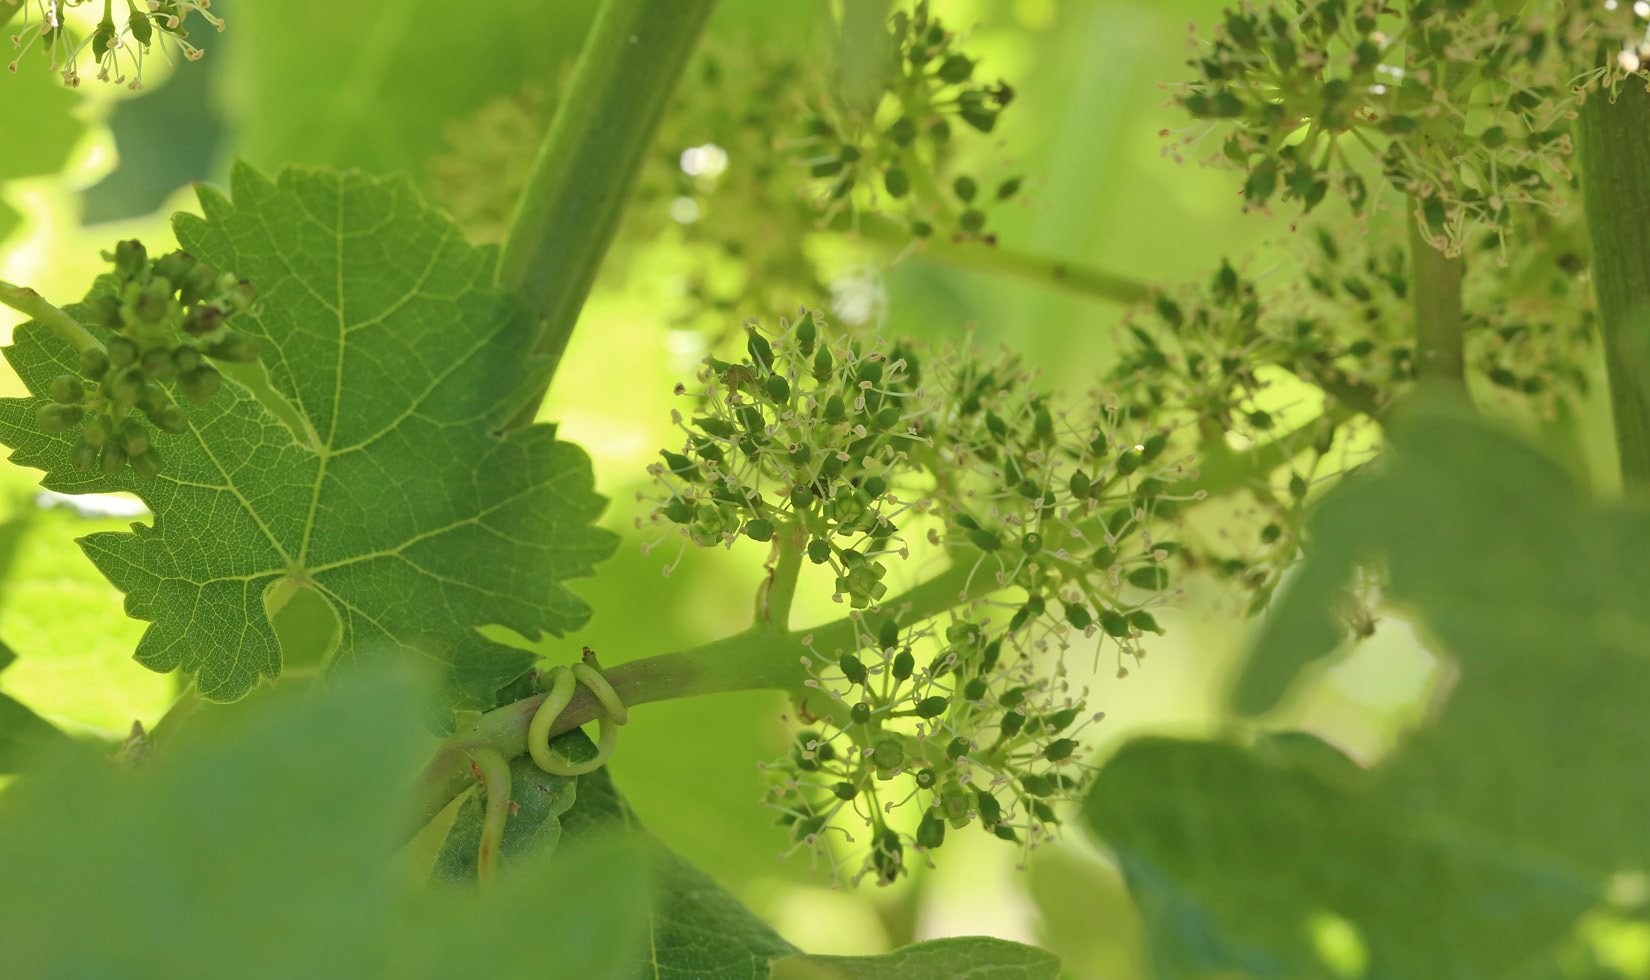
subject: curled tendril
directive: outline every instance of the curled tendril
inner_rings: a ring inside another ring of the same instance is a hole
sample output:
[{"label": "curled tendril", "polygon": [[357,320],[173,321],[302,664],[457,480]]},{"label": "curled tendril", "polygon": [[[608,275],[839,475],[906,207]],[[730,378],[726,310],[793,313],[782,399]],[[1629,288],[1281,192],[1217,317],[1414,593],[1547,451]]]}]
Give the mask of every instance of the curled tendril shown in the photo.
[{"label": "curled tendril", "polygon": [[[628,722],[628,710],[612,686],[592,664],[587,649],[585,662],[553,668],[543,677],[549,691],[530,722],[528,734],[528,750],[535,764],[544,771],[561,776],[575,776],[590,773],[603,766],[612,754],[616,743],[618,726]],[[603,713],[599,718],[599,731],[596,754],[592,759],[577,763],[567,761],[552,751],[549,741],[553,724],[570,702],[579,683],[586,687],[602,707]]]},{"label": "curled tendril", "polygon": [[477,856],[477,879],[484,882],[494,877],[506,821],[510,812],[512,779],[508,762],[499,751],[486,747],[478,747],[469,752],[473,771],[481,782],[486,798],[485,808]]}]

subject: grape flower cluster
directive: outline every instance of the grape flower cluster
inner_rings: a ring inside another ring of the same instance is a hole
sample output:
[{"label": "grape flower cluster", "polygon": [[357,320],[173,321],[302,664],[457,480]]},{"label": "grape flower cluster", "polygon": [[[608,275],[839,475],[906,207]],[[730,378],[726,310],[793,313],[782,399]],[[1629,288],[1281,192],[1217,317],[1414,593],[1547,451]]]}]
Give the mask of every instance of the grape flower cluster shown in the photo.
[{"label": "grape flower cluster", "polygon": [[[887,884],[902,874],[911,855],[940,847],[947,833],[974,824],[1029,849],[1048,839],[1058,823],[1060,802],[1074,797],[1086,781],[1077,735],[1101,715],[1086,707],[1087,691],[1067,677],[1067,650],[1114,651],[1119,678],[1144,654],[1143,635],[1162,631],[1151,610],[1175,595],[1170,572],[1180,508],[1203,498],[1190,458],[1170,453],[1171,432],[1135,428],[1115,397],[1096,391],[1078,405],[1059,406],[1009,354],[990,359],[973,350],[926,353],[909,344],[831,335],[819,313],[804,311],[771,334],[747,323],[746,356],[737,363],[711,358],[699,376],[692,413],[674,413],[685,442],[653,465],[656,505],[647,520],[703,547],[753,540],[830,570],[834,599],[847,605],[852,630],[799,637],[806,677],[798,709],[807,722],[788,757],[766,767],[772,783],[765,799],[790,829],[796,848],[827,857],[868,831],[857,873]],[[890,569],[913,554],[948,556],[958,592],[945,609],[917,608],[890,587]]]},{"label": "grape flower cluster", "polygon": [[[1265,208],[1278,196],[1310,211],[1334,192],[1361,213],[1371,196],[1371,171],[1410,200],[1415,219],[1436,249],[1458,255],[1476,229],[1487,228],[1504,238],[1520,206],[1562,208],[1574,148],[1569,124],[1588,89],[1618,85],[1627,74],[1640,70],[1649,11],[1641,4],[1555,0],[1518,4],[1434,0],[1376,3],[1365,0],[1278,0],[1258,7],[1247,3],[1227,11],[1214,39],[1196,45],[1195,77],[1176,98],[1194,118],[1230,125],[1221,155],[1247,171],[1243,197],[1252,208]],[[1187,136],[1183,146],[1201,139],[1200,132]]]},{"label": "grape flower cluster", "polygon": [[117,475],[129,466],[139,477],[152,478],[162,469],[162,458],[143,419],[162,432],[176,434],[188,430],[187,414],[167,390],[169,383],[190,402],[205,405],[222,386],[222,376],[210,360],[239,363],[256,361],[260,349],[256,338],[231,326],[232,317],[249,309],[256,298],[251,284],[218,272],[181,250],[152,260],[141,242],[127,239],[103,256],[115,266],[112,275],[101,276],[82,307],[84,318],[112,334],[102,345],[94,343],[82,350],[79,374],[62,374],[49,383],[48,400],[37,409],[36,423],[41,432],[54,436],[80,427],[70,458],[75,469]]},{"label": "grape flower cluster", "polygon": [[123,84],[134,90],[141,89],[145,59],[157,44],[168,59],[199,60],[205,52],[189,41],[188,22],[191,14],[197,14],[220,33],[226,22],[210,13],[211,0],[120,0],[124,9],[117,19],[114,0],[103,0],[102,16],[90,34],[81,38],[68,22],[68,13],[92,0],[0,0],[0,4],[22,6],[23,18],[20,29],[10,37],[17,54],[7,67],[15,74],[22,60],[37,44],[50,59],[50,69],[61,74],[65,84],[76,88],[81,80],[80,58],[89,47],[99,80]]}]

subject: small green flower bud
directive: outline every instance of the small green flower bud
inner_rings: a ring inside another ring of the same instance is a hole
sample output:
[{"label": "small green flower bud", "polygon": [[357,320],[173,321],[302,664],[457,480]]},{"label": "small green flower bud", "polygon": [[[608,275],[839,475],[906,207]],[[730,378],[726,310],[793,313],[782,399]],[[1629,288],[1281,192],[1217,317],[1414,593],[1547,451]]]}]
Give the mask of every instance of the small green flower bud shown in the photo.
[{"label": "small green flower bud", "polygon": [[150,442],[147,430],[136,419],[128,418],[120,425],[119,438],[120,444],[130,457],[136,457],[146,453],[150,447]]},{"label": "small green flower bud", "polygon": [[821,345],[814,357],[812,368],[812,373],[815,380],[822,384],[829,380],[834,369],[834,360],[828,348]]},{"label": "small green flower bud", "polygon": [[122,335],[110,339],[107,345],[108,360],[116,367],[126,367],[135,363],[139,356],[139,349],[136,343]]},{"label": "small green flower bud", "polygon": [[95,382],[100,380],[108,373],[110,366],[110,362],[106,352],[103,348],[94,347],[81,352],[80,361],[83,375]]},{"label": "small green flower bud", "polygon": [[872,714],[871,706],[867,702],[861,701],[853,705],[850,709],[850,718],[853,723],[859,725],[863,725],[868,723]]},{"label": "small green flower bud", "polygon": [[256,292],[251,283],[245,280],[239,280],[224,291],[222,298],[232,313],[242,313],[247,311],[252,305],[256,298]]},{"label": "small green flower bud", "polygon": [[1077,602],[1066,602],[1065,609],[1067,619],[1071,626],[1079,630],[1087,629],[1093,622],[1093,617],[1085,606]]},{"label": "small green flower bud", "polygon": [[989,828],[995,827],[1001,820],[1001,805],[994,795],[984,789],[977,789],[975,793],[976,797],[976,807],[983,825]]},{"label": "small green flower bud", "polygon": [[1101,627],[1106,634],[1114,638],[1125,638],[1130,635],[1130,628],[1127,618],[1122,614],[1113,610],[1105,610],[1101,612],[1100,621]]},{"label": "small green flower bud", "polygon": [[71,452],[70,462],[74,469],[83,472],[88,472],[93,469],[97,461],[99,448],[83,440],[77,443]]},{"label": "small green flower bud", "polygon": [[231,330],[222,339],[208,347],[207,354],[214,358],[233,363],[251,363],[259,358],[259,342],[255,337],[242,331]]},{"label": "small green flower bud", "polygon": [[871,758],[873,764],[879,771],[889,771],[899,768],[904,761],[904,752],[899,737],[890,735],[882,738],[877,741],[872,749]]},{"label": "small green flower bud", "polygon": [[863,685],[867,679],[868,673],[863,663],[850,653],[843,653],[839,659],[838,665],[849,682],[856,685]]},{"label": "small green flower bud", "polygon": [[112,258],[117,274],[125,278],[132,278],[142,272],[147,259],[147,251],[143,244],[136,240],[124,240],[116,244]]},{"label": "small green flower bud", "polygon": [[1000,723],[1000,729],[1003,736],[1011,738],[1020,732],[1025,722],[1025,715],[1016,710],[1005,713]]},{"label": "small green flower bud", "polygon": [[845,801],[852,801],[858,794],[858,789],[854,784],[846,782],[837,782],[833,788],[834,795],[839,799]]},{"label": "small green flower bud", "polygon": [[1063,738],[1051,742],[1044,750],[1043,755],[1047,760],[1055,762],[1062,761],[1070,757],[1077,744],[1075,740],[1068,738]]},{"label": "small green flower bud", "polygon": [[76,405],[83,402],[86,394],[84,385],[80,379],[72,375],[64,374],[53,379],[48,388],[49,397],[55,402],[65,405]]},{"label": "small green flower bud", "polygon": [[1069,726],[1081,712],[1081,707],[1070,707],[1045,716],[1043,720],[1044,726],[1049,732],[1056,733]]},{"label": "small green flower bud", "polygon": [[914,671],[914,658],[909,650],[903,650],[896,655],[891,663],[891,673],[896,680],[903,681],[909,678]]},{"label": "small green flower bud", "polygon": [[790,386],[784,377],[776,374],[769,377],[764,386],[766,394],[771,402],[777,405],[782,405],[789,401],[790,393]]},{"label": "small green flower bud", "polygon": [[807,548],[807,556],[814,564],[824,564],[830,559],[831,553],[830,545],[825,539],[815,538],[809,541]]},{"label": "small green flower bud", "polygon": [[910,192],[911,184],[907,173],[903,168],[894,167],[887,170],[884,175],[884,186],[889,195],[897,200],[903,198]]},{"label": "small green flower bud", "polygon": [[102,471],[109,476],[115,476],[119,474],[125,469],[127,462],[127,455],[117,442],[111,442],[103,448],[100,458]]},{"label": "small green flower bud", "polygon": [[206,404],[222,386],[222,375],[210,365],[202,365],[192,370],[182,374],[179,379],[179,386],[190,401],[198,405]]},{"label": "small green flower bud", "polygon": [[1049,777],[1035,774],[1025,774],[1020,777],[1021,786],[1030,794],[1034,796],[1045,797],[1052,795],[1056,790],[1056,785]]},{"label": "small green flower bud", "polygon": [[163,466],[163,462],[157,449],[151,448],[140,455],[133,455],[129,462],[135,474],[139,477],[145,479],[152,479],[160,472]]},{"label": "small green flower bud", "polygon": [[104,293],[88,299],[87,304],[89,313],[92,321],[112,331],[118,331],[121,326],[121,305],[117,297]]},{"label": "small green flower bud", "polygon": [[40,432],[47,435],[56,435],[67,431],[83,419],[84,411],[79,405],[43,404],[36,409],[36,425]]},{"label": "small green flower bud", "polygon": [[771,346],[767,340],[754,328],[747,328],[747,351],[753,363],[763,369],[771,369],[774,362]]},{"label": "small green flower bud", "polygon": [[1129,574],[1126,579],[1131,585],[1143,589],[1156,591],[1164,589],[1168,584],[1169,578],[1168,571],[1158,566],[1152,565],[1139,568]]},{"label": "small green flower bud", "polygon": [[186,414],[178,406],[168,404],[154,411],[145,412],[151,422],[164,432],[175,434],[182,433],[188,429],[188,422]]},{"label": "small green flower bud", "polygon": [[181,284],[197,263],[193,256],[180,250],[175,250],[155,261],[153,272],[157,277],[170,281],[174,287]]},{"label": "small green flower bud", "polygon": [[943,696],[935,695],[923,699],[916,704],[915,711],[918,717],[925,718],[934,718],[945,713],[949,706],[949,699]]},{"label": "small green flower bud", "polygon": [[141,357],[141,367],[147,377],[160,381],[168,381],[173,379],[177,373],[176,363],[171,352],[163,349],[155,349],[147,352]]},{"label": "small green flower bud", "polygon": [[744,528],[744,533],[753,540],[763,542],[771,540],[774,535],[774,528],[771,522],[765,519],[758,518],[747,522]]},{"label": "small green flower bud", "polygon": [[985,678],[976,677],[965,685],[964,692],[965,699],[972,701],[978,701],[985,697],[988,687]]},{"label": "small green flower bud", "polygon": [[935,771],[931,768],[923,768],[916,773],[914,779],[917,786],[924,789],[932,788],[937,783],[938,777]]},{"label": "small green flower bud", "polygon": [[965,175],[956,177],[953,183],[953,190],[958,199],[966,203],[972,202],[977,194],[977,184],[972,178]]},{"label": "small green flower bud", "polygon": [[917,844],[926,849],[934,849],[943,845],[946,831],[946,823],[942,816],[935,810],[931,808],[924,813],[916,833]]},{"label": "small green flower bud", "polygon": [[1163,630],[1152,615],[1144,610],[1138,610],[1129,614],[1127,618],[1129,625],[1141,631],[1162,634]]},{"label": "small green flower bud", "polygon": [[954,761],[968,755],[971,750],[971,745],[967,739],[959,736],[955,738],[948,744],[946,752],[947,758]]}]

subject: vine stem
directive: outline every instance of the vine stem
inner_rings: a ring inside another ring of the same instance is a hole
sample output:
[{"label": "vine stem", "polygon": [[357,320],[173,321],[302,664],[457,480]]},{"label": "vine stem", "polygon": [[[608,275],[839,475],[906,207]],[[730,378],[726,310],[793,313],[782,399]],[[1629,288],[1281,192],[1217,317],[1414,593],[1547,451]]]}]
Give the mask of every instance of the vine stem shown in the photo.
[{"label": "vine stem", "polygon": [[664,111],[715,4],[715,0],[604,0],[539,152],[501,251],[498,282],[515,290],[541,325],[531,352],[547,361],[544,386],[523,408],[512,424],[525,425],[533,419],[575,326],[601,262],[615,234],[624,205]]},{"label": "vine stem", "polygon": [[[830,657],[857,644],[858,624],[852,615],[812,629],[791,632],[762,621],[740,633],[699,646],[635,660],[604,671],[607,680],[626,706],[733,691],[768,689],[805,694],[806,662],[813,650]],[[527,753],[528,729],[546,694],[537,694],[489,712],[445,741],[423,770],[413,789],[416,824],[408,828],[409,837],[475,782],[469,763],[478,749],[490,749],[509,759]],[[903,610],[902,619],[924,620],[999,588],[989,575],[970,576],[970,566],[960,562],[938,576],[881,605],[884,609]],[[594,696],[582,686],[548,731],[552,737],[597,719],[603,710]]]},{"label": "vine stem", "polygon": [[51,328],[80,352],[102,348],[101,343],[77,321],[67,313],[47,301],[35,290],[0,280],[0,303],[25,314]]},{"label": "vine stem", "polygon": [[1417,368],[1420,378],[1464,387],[1464,329],[1462,287],[1465,262],[1461,257],[1448,257],[1434,247],[1418,216],[1419,202],[1412,198],[1408,202],[1408,224],[1412,274],[1411,293],[1417,345]]},{"label": "vine stem", "polygon": [[1615,99],[1595,92],[1581,106],[1579,123],[1582,191],[1593,256],[1592,275],[1602,331],[1620,471],[1625,486],[1642,491],[1650,488],[1650,228],[1644,223],[1650,207],[1650,99],[1640,79],[1628,79]]}]

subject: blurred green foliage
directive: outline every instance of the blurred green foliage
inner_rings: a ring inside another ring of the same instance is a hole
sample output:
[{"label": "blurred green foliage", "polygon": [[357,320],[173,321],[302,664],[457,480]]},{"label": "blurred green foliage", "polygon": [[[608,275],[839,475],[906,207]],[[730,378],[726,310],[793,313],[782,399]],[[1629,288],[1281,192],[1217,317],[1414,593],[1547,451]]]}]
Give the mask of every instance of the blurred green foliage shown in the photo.
[{"label": "blurred green foliage", "polygon": [[[710,874],[705,892],[815,953],[861,953],[968,930],[1039,943],[1061,957],[1066,976],[1567,977],[1650,976],[1642,929],[1646,795],[1642,714],[1646,525],[1638,512],[1595,505],[1559,467],[1507,438],[1446,413],[1417,417],[1392,467],[1324,509],[1321,551],[1246,658],[1231,595],[1197,585],[1144,669],[1120,683],[1103,668],[1086,678],[1109,715],[1084,750],[1108,761],[1087,813],[1116,857],[1076,833],[984,899],[937,888],[928,873],[846,903],[821,894],[805,863],[776,864],[787,836],[756,803],[763,784],[754,763],[786,751],[788,706],[775,694],[736,694],[651,705],[636,712],[611,771],[632,812],[668,850],[665,874]],[[99,949],[148,949],[169,975],[208,975],[252,933],[271,976],[368,932],[399,945],[354,962],[368,974],[388,961],[416,976],[473,966],[476,946],[422,944],[423,924],[447,916],[461,937],[511,927],[590,958],[558,963],[570,975],[603,976],[602,944],[641,929],[642,866],[628,853],[543,869],[493,896],[414,901],[382,868],[395,810],[340,802],[392,798],[418,756],[401,701],[358,691],[347,716],[277,695],[275,704],[217,745],[181,743],[169,768],[121,774],[66,749],[53,781],[12,787],[0,799],[0,968],[29,975],[31,950],[85,949],[75,967],[100,970]],[[569,71],[594,4],[510,1],[469,7],[373,0],[340,17],[333,3],[239,3],[207,66],[113,108],[111,138],[89,123],[111,107],[35,71],[0,79],[0,144],[0,268],[45,290],[84,288],[99,248],[126,234],[164,242],[166,213],[87,228],[80,223],[129,214],[200,177],[223,179],[233,155],[266,166],[320,162],[421,178],[460,124],[526,85],[552,85]],[[1019,97],[967,165],[1028,175],[1021,197],[991,215],[1004,244],[1165,284],[1203,280],[1229,254],[1258,277],[1294,261],[1287,220],[1240,213],[1241,176],[1165,159],[1163,129],[1187,136],[1159,86],[1184,74],[1187,22],[1214,23],[1219,0],[953,0],[936,6],[965,32],[986,76],[1011,78]],[[621,551],[576,590],[595,611],[587,628],[546,650],[561,659],[589,643],[611,664],[716,638],[747,617],[760,569],[755,555],[690,553],[668,580],[669,554],[641,555],[644,466],[670,441],[671,390],[715,338],[672,326],[689,258],[665,194],[635,224],[660,231],[623,244],[576,333],[544,415],[591,452]],[[135,719],[152,726],[176,694],[172,680],[130,662],[142,628],[72,542],[130,521],[34,504],[35,472],[0,470],[0,634],[19,654],[0,677],[0,773],[12,739],[59,729],[113,743]],[[880,295],[886,329],[908,337],[1008,343],[1058,387],[1091,387],[1117,356],[1118,309],[1110,303],[824,236],[806,244],[822,267]],[[1352,556],[1384,555],[1420,636],[1389,620],[1361,650],[1329,660],[1334,604]],[[720,9],[707,44],[793,43],[812,57],[830,47],[822,4],[731,0]],[[1424,707],[1392,661],[1451,655],[1447,706],[1423,733],[1400,732]],[[1600,469],[1597,403],[1547,436],[1578,469]],[[198,821],[169,827],[152,815],[160,800],[196,805]],[[22,179],[56,172],[84,157],[63,187],[95,185],[85,196]],[[250,896],[222,935],[210,928],[227,892]],[[823,961],[789,963],[798,976],[861,976]],[[524,972],[540,965],[538,939],[504,950]],[[828,600],[802,598],[801,622],[833,618]],[[91,919],[114,923],[102,942],[78,946]],[[977,851],[981,878],[1012,856]],[[275,835],[247,848],[243,828],[257,823]],[[582,925],[602,905],[611,935]],[[45,219],[16,235],[20,206]],[[148,866],[121,870],[115,855],[142,855]],[[1247,735],[1264,724],[1311,734]],[[790,948],[764,931],[764,956]],[[1142,730],[1174,735],[1118,745]],[[1235,710],[1221,700],[1236,673]],[[179,970],[177,948],[200,959]]]}]

